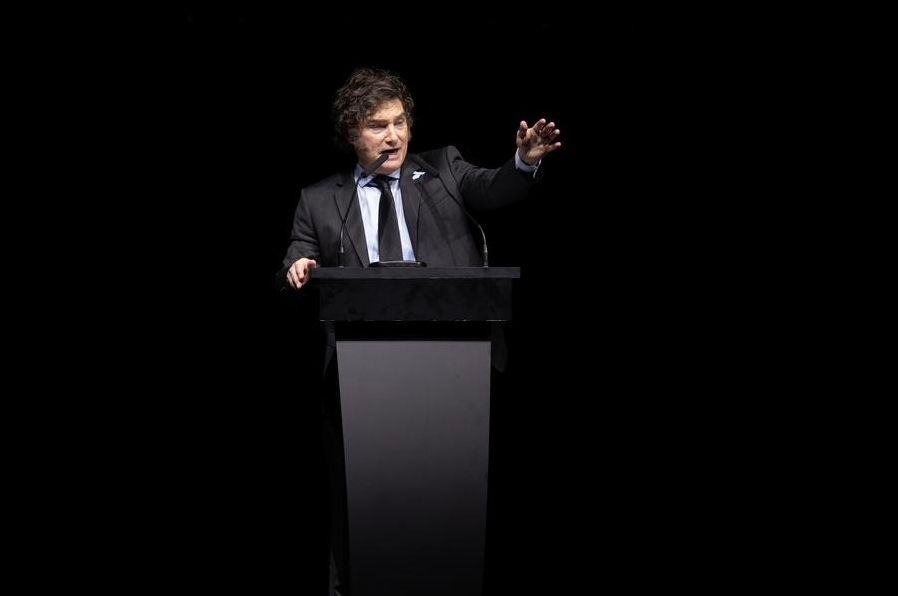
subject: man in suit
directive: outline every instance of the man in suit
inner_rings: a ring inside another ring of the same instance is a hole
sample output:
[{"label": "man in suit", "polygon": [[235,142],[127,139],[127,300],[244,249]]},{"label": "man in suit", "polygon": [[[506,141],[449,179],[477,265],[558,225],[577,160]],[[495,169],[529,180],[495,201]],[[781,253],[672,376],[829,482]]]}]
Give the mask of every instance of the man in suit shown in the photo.
[{"label": "man in suit", "polygon": [[[354,152],[358,161],[354,168],[332,176],[303,189],[296,211],[288,250],[284,262],[287,285],[298,290],[309,280],[311,270],[317,266],[365,267],[374,262],[418,261],[437,267],[480,266],[483,260],[470,227],[468,212],[503,206],[523,198],[539,176],[540,159],[561,146],[555,123],[540,119],[531,127],[521,120],[516,137],[516,154],[498,169],[484,169],[466,162],[455,147],[451,146],[415,155],[408,153],[415,104],[404,82],[392,72],[363,68],[355,71],[336,93],[333,108],[337,141]],[[388,250],[382,250],[385,242],[392,243]]]},{"label": "man in suit", "polygon": [[[295,213],[290,244],[278,279],[297,291],[307,283],[315,266],[367,267],[373,263],[406,264],[425,263],[431,267],[480,266],[484,262],[471,228],[471,212],[499,207],[524,198],[539,176],[540,159],[561,146],[557,139],[560,133],[554,123],[541,118],[532,127],[522,120],[516,136],[517,152],[501,168],[483,169],[466,162],[455,147],[450,146],[415,155],[408,153],[415,104],[404,82],[392,72],[366,68],[355,70],[335,95],[333,110],[337,142],[356,154],[355,166],[303,189]],[[331,497],[331,553],[329,586],[331,595],[348,594],[344,581],[347,577],[345,555],[345,492],[339,403],[336,396],[334,367],[329,367],[330,356],[323,357],[324,368],[329,371],[324,411],[324,437]],[[330,334],[325,342],[332,348],[334,340]]]}]

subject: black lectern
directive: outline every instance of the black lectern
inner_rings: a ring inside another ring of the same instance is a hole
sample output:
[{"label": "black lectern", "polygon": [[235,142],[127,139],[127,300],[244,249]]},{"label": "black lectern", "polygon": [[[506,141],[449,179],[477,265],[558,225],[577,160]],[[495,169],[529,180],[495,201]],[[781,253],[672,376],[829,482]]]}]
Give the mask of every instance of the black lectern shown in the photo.
[{"label": "black lectern", "polygon": [[491,323],[511,319],[512,280],[519,277],[519,268],[316,268],[311,275],[319,296],[319,319],[335,324],[347,497],[349,587],[353,596],[392,595],[481,595],[485,541],[490,407]]}]

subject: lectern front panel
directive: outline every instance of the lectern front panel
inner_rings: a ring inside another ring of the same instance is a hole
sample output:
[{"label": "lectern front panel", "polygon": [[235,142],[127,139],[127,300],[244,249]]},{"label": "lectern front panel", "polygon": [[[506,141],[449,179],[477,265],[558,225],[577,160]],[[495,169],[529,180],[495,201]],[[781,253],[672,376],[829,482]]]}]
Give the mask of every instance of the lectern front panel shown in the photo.
[{"label": "lectern front panel", "polygon": [[434,341],[343,341],[337,340],[346,478],[349,533],[349,554],[353,596],[380,594],[480,595],[482,584],[486,522],[489,426],[490,342],[462,340]]}]

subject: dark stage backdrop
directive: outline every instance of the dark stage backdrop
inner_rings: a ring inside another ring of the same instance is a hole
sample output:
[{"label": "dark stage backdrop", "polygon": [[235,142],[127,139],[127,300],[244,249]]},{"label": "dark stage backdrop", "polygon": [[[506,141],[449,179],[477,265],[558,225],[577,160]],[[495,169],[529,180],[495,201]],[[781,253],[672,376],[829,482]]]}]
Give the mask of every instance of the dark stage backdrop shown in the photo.
[{"label": "dark stage backdrop", "polygon": [[663,15],[617,10],[579,13],[450,12],[448,5],[409,12],[375,9],[363,16],[350,9],[324,17],[287,9],[184,10],[144,38],[137,64],[122,64],[137,73],[135,135],[146,140],[144,178],[152,196],[129,219],[129,231],[146,238],[141,295],[153,304],[152,314],[141,318],[142,331],[166,337],[165,372],[179,373],[177,396],[166,373],[146,381],[159,391],[149,417],[168,439],[144,459],[161,485],[156,522],[145,530],[159,548],[175,549],[179,570],[193,570],[197,587],[205,581],[246,586],[323,585],[326,506],[317,423],[313,321],[293,319],[273,289],[301,188],[333,173],[344,162],[331,143],[331,95],[355,67],[367,65],[394,69],[408,82],[417,104],[412,152],[454,143],[471,163],[496,167],[512,155],[517,122],[546,116],[561,128],[563,147],[545,160],[545,179],[524,203],[480,216],[489,241],[491,264],[522,267],[508,338],[511,360],[492,405],[491,485],[487,580],[491,593],[576,593],[624,581],[631,586],[662,580],[693,585],[719,536],[697,520],[697,509],[714,509],[729,487],[706,493],[703,477],[720,472],[708,433],[694,433],[714,408],[703,396],[721,390],[726,359],[708,357],[721,343],[719,331],[701,321],[719,297],[701,280],[714,274],[720,258],[708,249],[711,196],[720,177],[719,137],[731,131],[717,108],[730,90],[716,86],[727,70],[716,56],[726,25],[709,35]]}]

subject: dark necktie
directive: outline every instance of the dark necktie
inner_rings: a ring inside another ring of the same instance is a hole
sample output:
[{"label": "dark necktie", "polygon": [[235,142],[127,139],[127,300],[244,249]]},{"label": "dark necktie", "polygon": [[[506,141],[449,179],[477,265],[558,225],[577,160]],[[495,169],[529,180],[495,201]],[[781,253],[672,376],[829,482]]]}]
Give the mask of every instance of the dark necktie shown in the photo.
[{"label": "dark necktie", "polygon": [[381,192],[379,204],[378,239],[378,249],[380,261],[397,261],[403,259],[397,217],[390,185],[391,178],[384,175],[378,175],[369,183],[379,188]]}]

